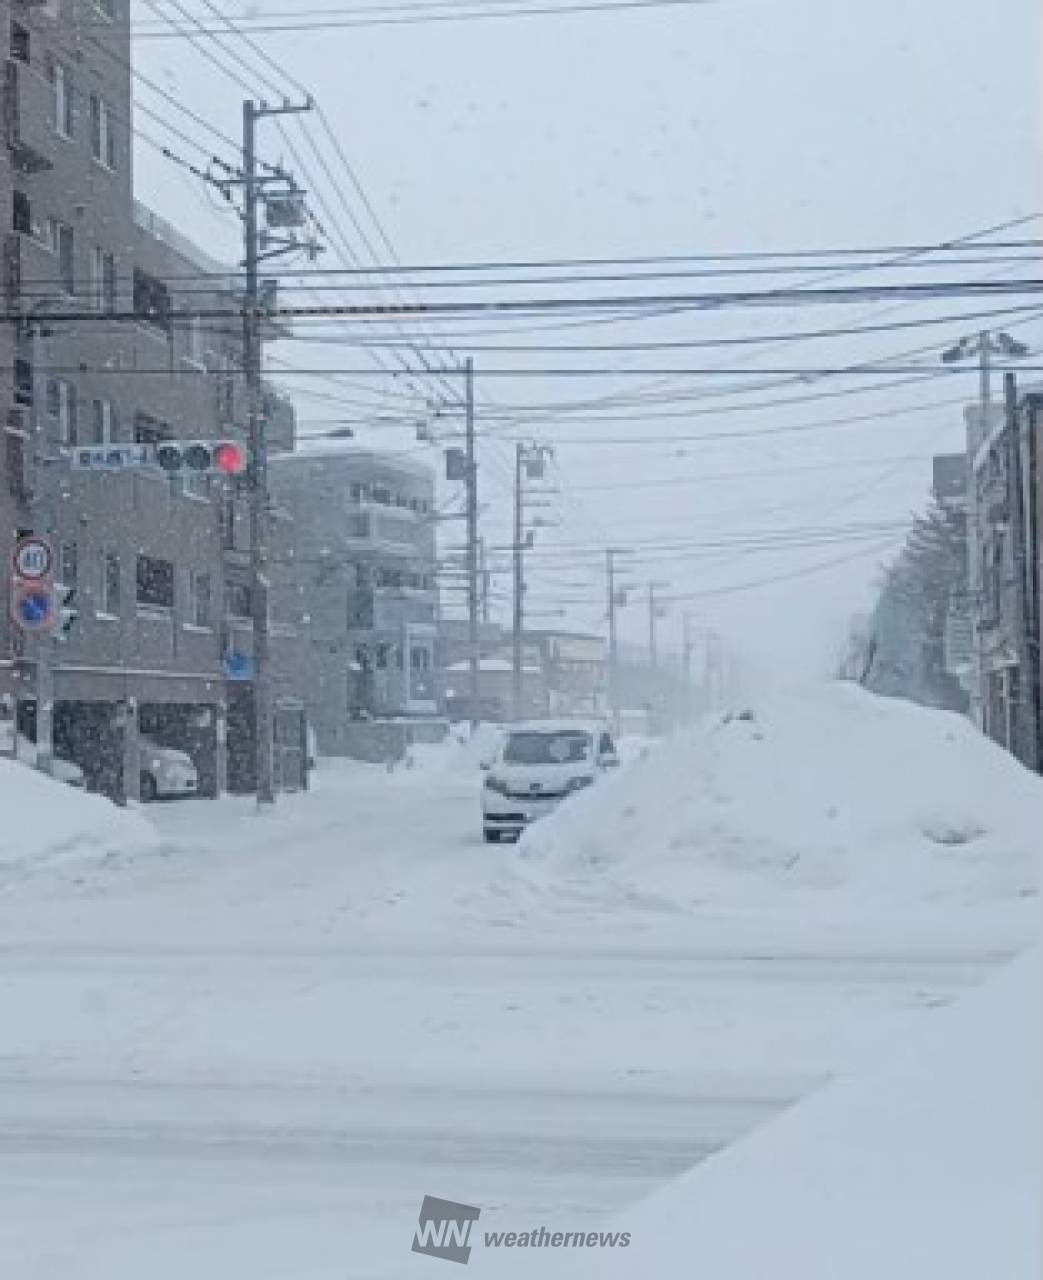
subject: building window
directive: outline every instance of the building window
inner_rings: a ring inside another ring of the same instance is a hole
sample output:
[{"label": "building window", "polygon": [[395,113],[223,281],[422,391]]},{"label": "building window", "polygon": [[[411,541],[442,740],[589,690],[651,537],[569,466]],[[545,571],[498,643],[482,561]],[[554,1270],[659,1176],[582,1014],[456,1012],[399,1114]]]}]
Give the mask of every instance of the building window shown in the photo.
[{"label": "building window", "polygon": [[174,567],[172,562],[152,557],[139,555],[137,559],[136,596],[138,606],[149,609],[172,610],[174,605]]},{"label": "building window", "polygon": [[30,35],[29,30],[18,22],[12,21],[10,31],[10,58],[28,65],[30,61]]},{"label": "building window", "polygon": [[169,335],[172,327],[170,294],[168,288],[163,282],[139,269],[135,269],[133,300],[135,316],[161,329]]},{"label": "building window", "polygon": [[385,643],[377,644],[376,651],[376,668],[379,670],[387,670],[390,664],[390,645]]},{"label": "building window", "polygon": [[76,400],[75,389],[71,383],[63,379],[48,379],[46,391],[46,402],[47,414],[57,425],[57,438],[62,445],[77,445],[76,414]]},{"label": "building window", "polygon": [[97,246],[92,250],[91,263],[91,283],[93,304],[98,310],[111,315],[116,311],[117,295],[117,273],[115,255]]},{"label": "building window", "polygon": [[104,399],[95,399],[92,403],[92,443],[100,445],[112,443],[115,435],[113,423],[114,415],[112,403]]},{"label": "building window", "polygon": [[346,530],[347,536],[351,538],[366,539],[370,537],[370,518],[368,514],[361,514],[348,517]]},{"label": "building window", "polygon": [[12,226],[14,231],[25,234],[32,234],[31,204],[29,198],[25,192],[15,190],[13,194],[13,207]]},{"label": "building window", "polygon": [[106,614],[112,616],[119,616],[121,609],[121,587],[120,560],[118,555],[113,553],[104,553],[102,559],[102,590],[101,595],[102,611]]},{"label": "building window", "polygon": [[59,569],[61,583],[67,588],[73,588],[77,585],[78,577],[78,545],[74,542],[62,543],[60,550],[60,565]]},{"label": "building window", "polygon": [[252,617],[252,600],[251,589],[249,583],[225,582],[225,613],[230,618],[248,619]]},{"label": "building window", "polygon": [[16,404],[27,407],[33,405],[34,393],[34,381],[33,368],[31,362],[23,358],[16,358],[14,362],[14,396]]},{"label": "building window", "polygon": [[223,352],[218,359],[214,380],[216,399],[216,410],[219,421],[224,424],[233,422],[234,416],[234,373],[230,357]]},{"label": "building window", "polygon": [[73,228],[51,217],[47,225],[46,244],[58,256],[58,273],[59,281],[65,293],[72,295],[75,291],[75,246]]},{"label": "building window", "polygon": [[192,625],[208,629],[211,625],[211,602],[212,598],[211,577],[209,573],[198,573],[191,570],[188,575],[189,619]]},{"label": "building window", "polygon": [[115,141],[110,110],[107,103],[93,92],[90,96],[91,141],[91,151],[94,159],[113,171],[116,166]]},{"label": "building window", "polygon": [[74,90],[71,76],[67,67],[62,62],[53,62],[51,66],[51,77],[54,93],[55,124],[58,135],[71,140],[74,134]]},{"label": "building window", "polygon": [[374,486],[371,491],[371,498],[373,502],[383,505],[391,505],[392,501],[391,492],[386,486]]},{"label": "building window", "polygon": [[204,363],[206,336],[202,318],[198,315],[191,315],[187,321],[187,359],[202,367]]},{"label": "building window", "polygon": [[114,21],[117,15],[117,0],[95,0],[96,7],[104,17],[110,21]]}]

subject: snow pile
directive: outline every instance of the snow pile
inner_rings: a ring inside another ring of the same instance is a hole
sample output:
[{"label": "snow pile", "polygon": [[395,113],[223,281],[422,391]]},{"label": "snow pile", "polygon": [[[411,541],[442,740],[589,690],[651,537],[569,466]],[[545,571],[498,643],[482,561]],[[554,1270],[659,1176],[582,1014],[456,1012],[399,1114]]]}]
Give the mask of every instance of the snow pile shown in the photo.
[{"label": "snow pile", "polygon": [[72,861],[121,854],[133,854],[155,850],[159,844],[159,836],[154,827],[139,814],[118,808],[104,798],[82,792],[8,760],[0,760],[0,866],[42,861]]},{"label": "snow pile", "polygon": [[399,769],[417,769],[429,774],[436,773],[468,776],[478,787],[480,764],[491,758],[502,740],[503,728],[495,724],[480,724],[473,733],[468,724],[453,725],[444,742],[433,744],[414,744],[409,748],[406,759],[395,767]]},{"label": "snow pile", "polygon": [[1029,896],[1035,889],[1043,816],[1043,783],[958,716],[876,697],[855,686],[837,684],[783,696],[750,711],[714,718],[679,738],[657,743],[610,780],[571,801],[523,836],[515,866],[524,877],[557,891],[620,895],[632,901],[681,908],[739,897],[746,905],[778,898],[779,889],[856,891],[860,903],[972,903]]},{"label": "snow pile", "polygon": [[932,1013],[912,1037],[860,1075],[837,1082],[698,1167],[638,1207],[622,1214],[615,1226],[632,1234],[629,1249],[598,1249],[595,1263],[564,1259],[561,1269],[540,1264],[545,1274],[564,1277],[709,1276],[740,1280],[798,1277],[802,1280],[983,1280],[1033,1280],[1040,1275],[1040,955],[1034,950],[984,987],[948,1009]]}]

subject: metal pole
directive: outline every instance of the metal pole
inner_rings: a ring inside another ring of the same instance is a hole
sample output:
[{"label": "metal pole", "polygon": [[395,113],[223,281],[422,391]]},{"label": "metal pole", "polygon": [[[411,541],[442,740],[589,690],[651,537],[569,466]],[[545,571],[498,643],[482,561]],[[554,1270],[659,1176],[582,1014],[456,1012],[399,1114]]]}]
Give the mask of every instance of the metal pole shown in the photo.
[{"label": "metal pole", "polygon": [[983,586],[982,567],[982,539],[976,461],[978,451],[989,434],[991,402],[991,334],[986,330],[979,333],[977,343],[979,362],[979,412],[980,436],[973,444],[969,454],[968,499],[968,587],[970,595],[971,635],[970,712],[973,721],[981,731],[986,729],[986,700],[983,682],[979,625],[982,603],[981,594]]},{"label": "metal pole", "polygon": [[979,333],[978,342],[980,358],[980,399],[983,415],[982,428],[984,433],[983,438],[988,436],[989,424],[987,414],[991,401],[991,331],[985,330]]},{"label": "metal pole", "polygon": [[480,566],[479,570],[481,585],[481,616],[483,625],[488,626],[490,619],[490,607],[491,575],[488,564],[487,550],[485,540],[480,538],[479,545]]},{"label": "metal pole", "polygon": [[261,340],[259,318],[258,267],[258,211],[259,195],[256,165],[256,128],[258,113],[255,104],[248,100],[243,103],[243,138],[245,258],[244,363],[248,400],[248,425],[251,568],[251,608],[253,623],[256,797],[258,806],[272,805],[275,799],[274,780],[273,706],[269,624],[267,441],[261,409]]},{"label": "metal pole", "polygon": [[473,359],[468,358],[465,364],[467,503],[467,538],[469,697],[470,723],[472,730],[479,724],[479,677],[480,655],[479,611],[478,524],[477,468],[475,444],[474,381]]},{"label": "metal pole", "polygon": [[1012,746],[1021,763],[1038,772],[1038,727],[1035,714],[1032,604],[1027,570],[1031,561],[1027,546],[1027,525],[1021,439],[1021,420],[1018,411],[1015,375],[1009,372],[1004,375],[1004,408],[1008,453],[1008,475],[1015,584],[1014,605],[1015,647],[1018,660],[1018,684],[1012,712],[1014,731]]},{"label": "metal pole", "polygon": [[523,469],[525,457],[525,446],[519,441],[516,446],[515,475],[513,568],[514,572],[512,650],[512,691],[513,717],[516,721],[522,719],[522,641],[524,578],[522,545],[523,529]]},{"label": "metal pole", "polygon": [[613,730],[618,733],[619,710],[618,701],[618,642],[616,610],[615,563],[615,551],[611,549],[606,551],[607,571],[609,654],[609,701]]},{"label": "metal pole", "polygon": [[1028,509],[1026,515],[1026,525],[1028,561],[1026,572],[1028,603],[1026,623],[1029,672],[1031,720],[1034,726],[1034,755],[1037,772],[1043,767],[1043,702],[1041,659],[1040,577],[1039,469],[1038,450],[1040,431],[1037,415],[1037,402],[1030,397],[1027,410],[1027,475]]},{"label": "metal pole", "polygon": [[[45,435],[45,419],[42,407],[45,393],[43,337],[41,322],[34,322],[31,331],[33,437],[35,444],[35,522],[40,526],[33,531],[49,539],[58,555],[55,502],[52,486],[52,464],[49,458],[49,442]],[[50,774],[53,755],[54,665],[54,632],[48,632],[38,636],[36,648],[36,768],[42,772]],[[58,575],[54,565],[54,577]]]}]

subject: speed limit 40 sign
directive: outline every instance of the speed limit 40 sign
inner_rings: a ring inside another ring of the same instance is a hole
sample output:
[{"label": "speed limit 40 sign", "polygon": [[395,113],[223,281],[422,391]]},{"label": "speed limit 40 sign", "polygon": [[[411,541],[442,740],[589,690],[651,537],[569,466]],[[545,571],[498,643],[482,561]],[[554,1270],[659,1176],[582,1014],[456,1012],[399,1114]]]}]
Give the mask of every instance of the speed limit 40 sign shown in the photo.
[{"label": "speed limit 40 sign", "polygon": [[14,575],[26,582],[39,582],[51,577],[54,566],[54,551],[52,545],[46,538],[34,535],[20,539],[16,544],[13,557]]}]

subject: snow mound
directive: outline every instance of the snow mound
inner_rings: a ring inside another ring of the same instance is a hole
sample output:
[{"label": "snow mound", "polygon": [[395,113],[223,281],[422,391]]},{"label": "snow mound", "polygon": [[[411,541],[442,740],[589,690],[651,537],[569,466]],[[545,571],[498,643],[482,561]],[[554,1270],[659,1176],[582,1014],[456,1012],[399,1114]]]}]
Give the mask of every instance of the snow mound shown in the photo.
[{"label": "snow mound", "polygon": [[159,837],[156,829],[139,814],[116,807],[106,799],[80,791],[53,780],[29,768],[6,760],[0,760],[0,867],[31,862],[62,862],[152,851],[159,847]]},{"label": "snow mound", "polygon": [[580,1280],[654,1276],[709,1276],[740,1280],[799,1277],[803,1280],[982,1280],[1034,1280],[1039,1276],[1040,1118],[1040,955],[1035,949],[982,988],[948,1008],[930,1014],[905,1040],[885,1046],[863,1071],[832,1084],[621,1215],[614,1227],[631,1232],[630,1248],[598,1250],[597,1262],[562,1257],[562,1266],[541,1267],[542,1275]]},{"label": "snow mound", "polygon": [[857,891],[859,901],[934,903],[1014,898],[1034,894],[1043,817],[1043,782],[958,716],[868,694],[858,686],[837,684],[781,696],[753,709],[713,718],[677,738],[655,744],[605,783],[575,798],[526,833],[518,847],[516,869],[528,879],[556,891],[620,895],[634,903],[679,909],[739,897],[747,904],[776,897],[780,889]]},{"label": "snow mound", "polygon": [[472,780],[477,777],[480,765],[494,754],[502,739],[503,729],[497,724],[481,724],[472,732],[468,724],[453,725],[445,740],[436,744],[415,744],[410,747],[405,760],[397,768],[415,769],[428,774],[442,774],[466,776]]}]

